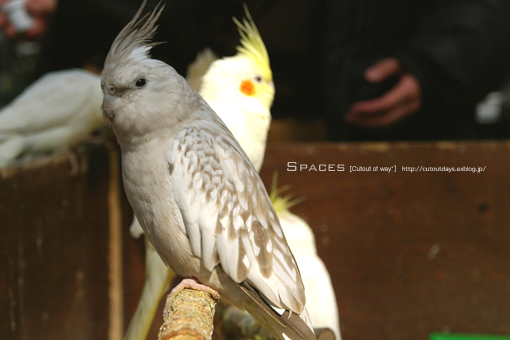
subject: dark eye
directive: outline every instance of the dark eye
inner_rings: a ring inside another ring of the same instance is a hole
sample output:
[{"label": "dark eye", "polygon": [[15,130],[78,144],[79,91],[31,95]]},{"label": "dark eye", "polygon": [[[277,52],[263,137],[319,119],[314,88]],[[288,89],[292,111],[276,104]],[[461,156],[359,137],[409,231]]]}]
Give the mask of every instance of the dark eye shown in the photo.
[{"label": "dark eye", "polygon": [[140,78],[136,80],[135,85],[135,86],[140,87],[141,87],[145,86],[147,82],[146,79],[142,78]]},{"label": "dark eye", "polygon": [[258,75],[257,76],[256,75],[254,79],[257,83],[261,83],[263,80],[262,76]]}]

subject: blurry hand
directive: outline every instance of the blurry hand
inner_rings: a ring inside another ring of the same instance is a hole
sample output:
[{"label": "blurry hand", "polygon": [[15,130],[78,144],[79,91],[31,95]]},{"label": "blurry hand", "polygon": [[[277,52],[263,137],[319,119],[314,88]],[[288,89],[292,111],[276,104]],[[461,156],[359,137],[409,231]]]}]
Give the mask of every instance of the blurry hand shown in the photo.
[{"label": "blurry hand", "polygon": [[[54,12],[57,4],[57,0],[26,0],[25,7],[28,13],[34,20],[34,24],[32,28],[25,32],[17,32],[15,28],[8,20],[6,14],[2,11],[0,11],[0,29],[4,30],[4,31],[8,37],[21,39],[36,40],[42,38],[47,29],[49,16]],[[11,0],[0,0],[0,7],[1,7]]]},{"label": "blurry hand", "polygon": [[365,71],[365,79],[369,82],[374,83],[378,83],[396,74],[400,74],[400,78],[397,84],[391,89],[380,97],[369,100],[356,102],[352,104],[350,110],[345,117],[345,121],[354,124],[366,127],[387,127],[397,122],[407,116],[419,110],[421,106],[421,88],[419,82],[412,74],[402,71],[399,61],[395,58],[386,58],[374,64]]}]

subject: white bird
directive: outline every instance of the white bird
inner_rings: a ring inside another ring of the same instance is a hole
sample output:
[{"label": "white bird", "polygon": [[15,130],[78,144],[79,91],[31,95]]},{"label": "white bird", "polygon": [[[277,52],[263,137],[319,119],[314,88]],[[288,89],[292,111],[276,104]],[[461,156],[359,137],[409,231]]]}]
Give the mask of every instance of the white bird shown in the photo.
[{"label": "white bird", "polygon": [[[242,23],[235,21],[241,30],[241,44],[237,55],[220,59],[209,49],[202,51],[188,68],[186,80],[202,97],[221,118],[236,138],[256,168],[259,172],[263,161],[267,137],[271,119],[270,109],[274,96],[274,87],[267,52],[261,37],[247,9],[246,10],[247,20]],[[154,253],[153,247],[150,242],[146,242],[145,282],[138,305],[125,334],[124,340],[140,340],[145,339],[148,333],[160,300],[168,289],[173,274]],[[137,238],[144,233],[135,216],[130,231],[132,236]],[[259,57],[255,57],[253,53],[247,53],[245,49],[256,51]]]},{"label": "white bird", "polygon": [[314,327],[319,328],[329,328],[334,332],[336,340],[341,340],[338,311],[335,294],[330,275],[325,265],[318,255],[316,247],[315,236],[310,226],[300,217],[290,212],[289,208],[300,201],[299,199],[291,200],[291,196],[285,196],[285,197],[278,195],[287,188],[285,187],[276,190],[276,175],[273,180],[272,191],[270,197],[290,247],[298,264],[305,287],[307,306]]},{"label": "white bird", "polygon": [[6,166],[23,154],[31,154],[47,152],[60,148],[73,146],[103,125],[101,109],[102,92],[99,86],[100,76],[81,69],[73,69],[48,73],[32,84],[19,96],[15,100],[0,111],[0,168]]},{"label": "white bird", "polygon": [[247,311],[278,339],[315,339],[305,305],[304,288],[298,268],[261,180],[248,158],[226,126],[208,105],[172,67],[160,61],[151,59],[148,54],[155,43],[151,41],[156,29],[154,25],[161,12],[156,8],[150,15],[140,16],[146,0],[134,18],[117,36],[106,59],[101,82],[104,94],[103,111],[105,118],[110,121],[121,148],[124,187],[129,201],[145,233],[165,263],[189,285],[193,285],[191,278],[215,290],[230,303]]},{"label": "white bird", "polygon": [[241,44],[238,48],[238,52],[235,56],[222,58],[213,62],[202,79],[200,94],[219,116],[233,134],[248,156],[257,172],[261,170],[265,152],[267,136],[271,121],[270,109],[272,105],[275,93],[272,74],[267,51],[255,25],[246,9],[247,20],[242,24],[236,21],[241,33]]}]

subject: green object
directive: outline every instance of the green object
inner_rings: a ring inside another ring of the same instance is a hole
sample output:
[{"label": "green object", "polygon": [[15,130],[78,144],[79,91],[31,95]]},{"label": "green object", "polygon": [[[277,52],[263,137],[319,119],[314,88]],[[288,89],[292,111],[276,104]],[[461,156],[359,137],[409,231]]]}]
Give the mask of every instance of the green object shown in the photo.
[{"label": "green object", "polygon": [[429,335],[429,340],[510,340],[510,335],[493,335],[471,334],[465,334],[445,333],[433,333]]}]

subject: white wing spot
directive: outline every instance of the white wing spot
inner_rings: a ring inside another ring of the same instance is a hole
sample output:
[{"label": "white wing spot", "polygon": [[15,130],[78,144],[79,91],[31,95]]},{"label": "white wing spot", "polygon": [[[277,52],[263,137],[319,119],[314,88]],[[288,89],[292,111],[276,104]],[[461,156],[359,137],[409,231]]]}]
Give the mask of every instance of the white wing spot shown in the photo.
[{"label": "white wing spot", "polygon": [[238,216],[240,212],[240,206],[238,205],[236,205],[233,210],[233,214],[234,216]]},{"label": "white wing spot", "polygon": [[239,192],[243,192],[245,188],[245,186],[243,182],[239,179],[236,179],[235,184],[236,190]]},{"label": "white wing spot", "polygon": [[223,216],[222,218],[221,216],[220,222],[224,230],[226,228],[228,221],[228,216]]},{"label": "white wing spot", "polygon": [[274,228],[274,230],[278,237],[281,238],[283,237],[282,229],[280,228]]},{"label": "white wing spot", "polygon": [[248,257],[245,255],[243,258],[242,263],[248,268],[250,267],[250,263]]},{"label": "white wing spot", "polygon": [[236,231],[242,228],[244,224],[244,222],[241,216],[240,215],[236,215],[235,218],[235,229]]},{"label": "white wing spot", "polygon": [[269,240],[266,246],[266,250],[267,252],[271,252],[272,250],[272,244],[271,240]]}]

